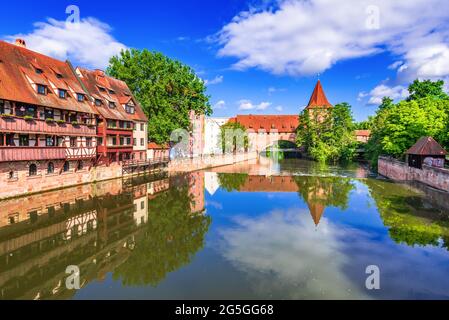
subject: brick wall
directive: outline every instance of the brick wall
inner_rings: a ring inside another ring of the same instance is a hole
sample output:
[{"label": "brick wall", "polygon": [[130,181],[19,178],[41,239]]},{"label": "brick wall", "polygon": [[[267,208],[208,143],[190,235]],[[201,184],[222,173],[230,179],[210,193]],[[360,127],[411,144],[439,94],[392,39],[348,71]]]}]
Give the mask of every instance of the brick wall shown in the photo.
[{"label": "brick wall", "polygon": [[378,171],[381,175],[397,181],[417,181],[438,189],[449,192],[449,170],[446,169],[436,168],[425,165],[420,169],[410,167],[403,162],[393,159],[380,156],[378,164]]}]

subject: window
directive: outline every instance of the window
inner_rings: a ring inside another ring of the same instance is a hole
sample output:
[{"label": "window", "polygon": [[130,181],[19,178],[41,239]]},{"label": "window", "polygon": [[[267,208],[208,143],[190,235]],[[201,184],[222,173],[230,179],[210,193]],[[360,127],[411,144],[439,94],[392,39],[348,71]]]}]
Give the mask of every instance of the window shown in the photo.
[{"label": "window", "polygon": [[102,92],[106,92],[106,89],[102,87],[99,87],[99,90]]},{"label": "window", "polygon": [[115,91],[114,91],[110,89],[108,92],[110,93],[108,94],[115,94]]},{"label": "window", "polygon": [[80,102],[82,102],[86,99],[85,98],[84,94],[79,94],[78,92],[77,96],[77,100]]},{"label": "window", "polygon": [[97,139],[97,144],[98,146],[102,146],[103,144],[103,138],[101,137]]},{"label": "window", "polygon": [[59,98],[64,99],[68,98],[67,97],[67,91],[62,89],[60,89],[58,90],[59,94]]},{"label": "window", "polygon": [[16,175],[14,171],[10,171],[9,173],[8,171],[8,179],[11,180],[15,179],[16,177]]},{"label": "window", "polygon": [[125,111],[130,114],[134,114],[135,113],[135,109],[134,106],[129,105],[125,105]]},{"label": "window", "polygon": [[109,108],[114,109],[115,109],[116,105],[114,102],[109,102]]},{"label": "window", "polygon": [[117,126],[117,122],[114,120],[108,120],[108,127],[111,128],[116,128]]},{"label": "window", "polygon": [[75,148],[73,147],[77,147],[77,138],[75,137],[70,137],[70,147]]},{"label": "window", "polygon": [[102,101],[99,99],[95,99],[95,105],[97,106],[101,106],[102,105]]},{"label": "window", "polygon": [[70,169],[70,164],[67,160],[64,164],[63,168],[63,172],[68,172]]},{"label": "window", "polygon": [[35,164],[31,164],[29,167],[29,176],[36,176],[37,174],[37,165]]},{"label": "window", "polygon": [[145,139],[143,138],[141,138],[141,143],[140,141],[141,146],[144,146],[145,144]]},{"label": "window", "polygon": [[124,137],[120,137],[120,144],[122,147],[125,143],[125,141]]},{"label": "window", "polygon": [[54,111],[51,109],[45,109],[44,114],[44,118],[47,119],[54,119]]},{"label": "window", "polygon": [[131,145],[131,138],[129,137],[125,139],[127,140],[126,141],[127,145]]},{"label": "window", "polygon": [[0,114],[5,114],[4,101],[5,100],[0,100]]},{"label": "window", "polygon": [[79,160],[81,161],[78,161],[77,168],[78,171],[83,169],[84,167],[83,161]]},{"label": "window", "polygon": [[62,74],[58,73],[56,73],[56,77],[59,79],[62,79],[63,78]]},{"label": "window", "polygon": [[47,147],[51,147],[55,146],[55,140],[54,136],[46,136],[46,145]]},{"label": "window", "polygon": [[141,131],[144,131],[145,130],[144,125],[145,124],[141,124]]},{"label": "window", "polygon": [[86,147],[92,147],[92,141],[93,141],[91,137],[87,137],[86,140]]},{"label": "window", "polygon": [[145,203],[143,200],[141,203],[141,209],[144,209],[145,207]]},{"label": "window", "polygon": [[53,174],[54,172],[54,166],[53,162],[49,162],[47,168],[47,174]]},{"label": "window", "polygon": [[37,86],[37,90],[38,94],[45,95],[46,95],[46,86],[38,84]]},{"label": "window", "polygon": [[36,74],[42,74],[43,72],[43,70],[39,68],[36,68],[35,70]]},{"label": "window", "polygon": [[133,146],[137,146],[137,140],[135,137],[133,140]]},{"label": "window", "polygon": [[27,135],[20,135],[19,138],[19,146],[29,146],[29,136]]},{"label": "window", "polygon": [[117,145],[117,138],[116,137],[112,137],[112,145],[115,146]]}]

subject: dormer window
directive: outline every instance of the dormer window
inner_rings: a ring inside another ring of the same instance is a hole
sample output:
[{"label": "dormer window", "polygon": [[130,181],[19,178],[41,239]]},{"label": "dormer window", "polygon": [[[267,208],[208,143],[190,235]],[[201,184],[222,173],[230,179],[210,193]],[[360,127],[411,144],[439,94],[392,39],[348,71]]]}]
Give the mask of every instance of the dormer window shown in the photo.
[{"label": "dormer window", "polygon": [[106,92],[106,89],[102,87],[99,87],[99,90],[102,92]]},{"label": "dormer window", "polygon": [[58,90],[59,94],[59,98],[64,99],[68,98],[67,97],[67,91],[62,89],[60,89]]},{"label": "dormer window", "polygon": [[117,106],[116,105],[115,103],[110,101],[109,104],[109,108],[113,109]]},{"label": "dormer window", "polygon": [[45,95],[46,95],[47,92],[46,87],[45,85],[38,84],[37,86],[37,90],[38,94]]},{"label": "dormer window", "polygon": [[84,102],[85,98],[84,94],[77,93],[77,98],[78,102]]},{"label": "dormer window", "polygon": [[107,91],[110,93],[108,94],[115,94],[115,91],[111,90]]},{"label": "dormer window", "polygon": [[56,73],[56,77],[59,79],[62,79],[63,78],[62,74],[58,73]]},{"label": "dormer window", "polygon": [[37,74],[42,74],[43,72],[43,70],[39,68],[35,68],[36,75]]},{"label": "dormer window", "polygon": [[134,106],[128,105],[125,106],[125,111],[130,114],[134,114],[135,113],[135,109]]},{"label": "dormer window", "polygon": [[102,105],[102,101],[99,99],[95,99],[95,105],[97,106],[101,106]]}]

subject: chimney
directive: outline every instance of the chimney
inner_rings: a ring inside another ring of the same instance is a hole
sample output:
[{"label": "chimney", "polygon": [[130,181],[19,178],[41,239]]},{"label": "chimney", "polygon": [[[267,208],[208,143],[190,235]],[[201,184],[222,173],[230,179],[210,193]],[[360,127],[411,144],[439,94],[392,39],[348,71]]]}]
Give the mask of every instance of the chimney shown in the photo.
[{"label": "chimney", "polygon": [[16,39],[15,41],[15,45],[21,47],[26,48],[26,44],[25,40],[21,39]]}]

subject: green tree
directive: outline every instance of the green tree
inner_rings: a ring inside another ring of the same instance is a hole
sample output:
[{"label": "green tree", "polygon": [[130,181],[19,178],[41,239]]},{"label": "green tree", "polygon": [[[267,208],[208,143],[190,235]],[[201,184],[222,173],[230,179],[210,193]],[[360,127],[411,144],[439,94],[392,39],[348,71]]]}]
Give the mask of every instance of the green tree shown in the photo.
[{"label": "green tree", "polygon": [[372,129],[372,135],[367,147],[367,158],[370,160],[373,167],[377,169],[377,160],[380,155],[387,155],[399,158],[403,158],[405,152],[423,136],[432,136],[444,146],[449,148],[449,135],[447,131],[449,123],[449,99],[436,99],[430,96],[416,100],[403,101],[379,109],[374,119]]},{"label": "green tree", "polygon": [[168,143],[172,132],[177,129],[190,129],[189,111],[193,110],[198,114],[210,115],[212,111],[204,82],[195,73],[190,67],[178,61],[169,58],[161,53],[133,49],[123,51],[117,56],[111,58],[106,74],[126,82],[150,119],[148,133],[150,140],[160,144]]},{"label": "green tree", "polygon": [[244,173],[218,173],[218,178],[220,187],[224,188],[226,191],[230,192],[235,191],[239,191],[242,186],[244,185],[248,178],[248,174]]},{"label": "green tree", "polygon": [[218,140],[219,145],[224,153],[230,153],[241,152],[249,149],[249,140],[246,128],[238,122],[229,122],[224,125],[221,128],[220,136]]},{"label": "green tree", "polygon": [[173,272],[190,263],[192,259],[204,246],[205,236],[209,229],[212,219],[202,213],[191,213],[192,198],[187,187],[177,187],[159,195],[149,202],[149,217],[148,222],[136,238],[136,245],[127,261],[118,267],[113,274],[114,279],[121,279],[125,285],[149,285],[156,286],[165,279],[168,273]]},{"label": "green tree", "polygon": [[417,79],[408,87],[410,95],[408,101],[418,100],[424,98],[430,97],[436,99],[443,99],[449,97],[444,91],[444,81],[442,80],[435,81],[427,80],[421,81]]},{"label": "green tree", "polygon": [[319,110],[306,110],[300,115],[301,123],[297,131],[297,146],[304,147],[307,153],[314,159],[320,162],[328,162],[351,161],[354,157],[357,144],[354,134],[354,128],[355,128],[350,105],[346,103],[340,103],[329,111]]}]

